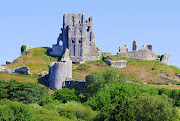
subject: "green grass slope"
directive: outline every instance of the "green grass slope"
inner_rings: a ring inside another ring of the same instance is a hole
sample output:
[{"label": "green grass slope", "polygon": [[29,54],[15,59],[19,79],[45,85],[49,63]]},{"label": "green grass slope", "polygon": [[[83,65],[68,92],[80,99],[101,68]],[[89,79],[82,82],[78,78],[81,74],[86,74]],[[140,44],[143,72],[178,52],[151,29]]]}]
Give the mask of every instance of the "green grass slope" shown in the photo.
[{"label": "green grass slope", "polygon": [[30,72],[36,74],[38,74],[43,71],[48,71],[50,63],[53,62],[54,62],[58,61],[58,57],[53,57],[48,55],[50,55],[49,52],[50,54],[50,49],[46,48],[38,47],[39,48],[34,48],[26,51],[27,54],[21,56],[16,59],[10,64],[9,63],[8,68],[15,68],[21,66],[28,66],[30,68]]},{"label": "green grass slope", "polygon": [[[178,77],[176,76],[179,72],[180,74],[180,69],[174,66],[171,66],[163,64],[160,61],[156,60],[143,60],[129,59],[125,58],[127,61],[128,59],[127,68],[117,69],[121,72],[126,73],[133,77],[137,78],[140,82],[151,84],[166,84],[173,83],[171,84],[179,83],[180,81]],[[8,68],[15,68],[21,66],[27,66],[30,68],[30,72],[35,74],[36,75],[43,71],[48,71],[49,66],[51,62],[56,62],[58,61],[58,57],[54,57],[50,56],[50,49],[46,48],[38,47],[40,48],[35,48],[28,50],[26,55],[23,55],[14,60],[9,66],[8,64]],[[100,72],[106,69],[111,67],[104,62],[105,61],[99,60],[97,61],[86,62],[83,64],[73,64],[73,78],[78,79],[85,79],[85,77],[91,73],[91,72],[96,71]],[[0,74],[0,79],[6,80],[9,79],[14,78],[18,80],[23,80],[23,78],[30,81],[34,81],[36,79],[34,78],[21,76],[17,75],[7,74],[7,77],[1,73]],[[116,55],[115,56],[111,56],[110,58],[114,58],[116,60],[119,58],[123,58]],[[3,78],[8,78],[6,79]]]}]

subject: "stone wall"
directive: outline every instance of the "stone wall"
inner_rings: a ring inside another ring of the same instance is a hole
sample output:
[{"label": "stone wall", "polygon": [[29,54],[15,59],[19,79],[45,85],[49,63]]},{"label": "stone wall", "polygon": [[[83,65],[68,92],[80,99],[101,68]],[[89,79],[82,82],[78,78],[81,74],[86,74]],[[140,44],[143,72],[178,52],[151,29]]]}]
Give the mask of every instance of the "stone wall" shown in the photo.
[{"label": "stone wall", "polygon": [[109,65],[112,67],[121,68],[125,68],[126,66],[127,61],[123,60],[114,61],[105,59],[104,61]]},{"label": "stone wall", "polygon": [[52,48],[52,52],[50,52],[51,55],[58,56],[62,56],[63,54],[63,47],[61,45],[53,44]]},{"label": "stone wall", "polygon": [[72,78],[72,60],[70,60],[69,55],[69,51],[70,50],[66,49],[65,53],[62,58],[60,62],[52,62],[50,67],[49,70],[49,84],[51,89],[56,90],[61,89],[66,85],[63,85],[66,80],[71,80]]},{"label": "stone wall", "polygon": [[126,44],[125,46],[121,46],[118,53],[116,54],[119,55],[124,55],[131,59],[135,59],[148,60],[154,60],[158,59],[157,54],[152,51],[152,45],[144,45],[142,48],[142,50],[138,50],[138,45],[136,41],[134,39],[133,44],[133,46],[132,51],[124,51],[129,49],[127,48]]}]

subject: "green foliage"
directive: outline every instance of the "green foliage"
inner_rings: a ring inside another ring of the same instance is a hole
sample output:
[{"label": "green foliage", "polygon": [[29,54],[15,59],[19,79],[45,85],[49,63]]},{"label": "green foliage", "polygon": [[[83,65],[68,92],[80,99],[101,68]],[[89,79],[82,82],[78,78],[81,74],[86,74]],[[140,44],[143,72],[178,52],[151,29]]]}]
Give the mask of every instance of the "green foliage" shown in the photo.
[{"label": "green foliage", "polygon": [[175,103],[176,106],[180,106],[180,90],[175,89],[171,90],[173,89],[168,89],[162,88],[160,89],[159,90],[159,95],[163,95],[164,94],[170,98],[174,99]]},{"label": "green foliage", "polygon": [[44,96],[47,91],[47,88],[44,87],[40,87],[38,84],[34,83],[22,83],[15,81],[17,80],[12,80],[9,82],[7,82],[0,80],[0,99],[6,98],[11,100],[13,101],[17,101],[25,103],[34,103],[38,101]]},{"label": "green foliage", "polygon": [[77,68],[75,69],[78,71],[87,71],[89,68],[89,66],[85,64],[79,64]]},{"label": "green foliage", "polygon": [[64,116],[70,119],[82,119],[88,121],[92,121],[95,117],[97,114],[97,112],[92,110],[89,106],[83,106],[82,104],[75,102],[67,102],[69,103],[59,105],[58,107],[58,111],[60,115],[60,116]]},{"label": "green foliage", "polygon": [[116,68],[107,68],[107,69],[102,72],[103,73],[96,72],[92,72],[88,77],[88,82],[85,86],[83,91],[84,91],[86,96],[89,97],[91,97],[98,92],[98,91],[107,86],[107,87],[111,85],[112,84],[113,84],[121,82],[123,83],[131,80],[132,79],[128,75],[124,73],[120,73],[118,69]]},{"label": "green foliage", "polygon": [[129,107],[131,111],[130,118],[131,120],[146,121],[174,121],[177,117],[177,111],[174,107],[173,109],[173,103],[170,99],[163,95],[164,96],[141,96],[136,99],[131,100],[130,106]]},{"label": "green foliage", "polygon": [[73,121],[75,120],[71,120],[65,117],[59,116],[59,113],[58,112],[54,110],[50,110],[43,108],[35,110],[34,110],[36,114],[36,116],[38,120],[39,121]]},{"label": "green foliage", "polygon": [[43,106],[49,103],[53,103],[54,101],[52,96],[48,95],[45,96],[40,99],[42,100],[39,100],[38,104],[41,106]]},{"label": "green foliage", "polygon": [[76,90],[78,93],[80,91],[81,87],[82,86],[78,83],[80,82],[75,82],[72,86],[72,88]]},{"label": "green foliage", "polygon": [[79,95],[78,97],[78,92],[77,91],[73,89],[71,90],[67,88],[62,88],[64,89],[60,89],[56,91],[53,95],[53,98],[59,100],[60,100],[64,103],[66,103],[68,101],[74,101],[72,100],[79,102],[80,100]]},{"label": "green foliage", "polygon": [[29,106],[19,102],[12,102],[6,99],[2,99],[4,100],[0,100],[0,120],[5,121],[36,121],[36,119],[34,113],[30,107]]},{"label": "green foliage", "polygon": [[161,55],[156,56],[160,59],[162,55]]},{"label": "green foliage", "polygon": [[113,61],[120,60],[127,60],[129,58],[124,55],[109,55],[106,57],[105,58],[109,60],[115,60]]},{"label": "green foliage", "polygon": [[21,52],[25,52],[27,47],[26,45],[22,45],[21,48]]}]

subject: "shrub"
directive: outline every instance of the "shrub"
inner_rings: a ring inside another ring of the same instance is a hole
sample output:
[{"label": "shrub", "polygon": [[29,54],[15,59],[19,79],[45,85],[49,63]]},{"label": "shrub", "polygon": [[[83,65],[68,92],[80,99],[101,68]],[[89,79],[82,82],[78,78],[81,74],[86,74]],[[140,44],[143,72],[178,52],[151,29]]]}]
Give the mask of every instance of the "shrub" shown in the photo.
[{"label": "shrub", "polygon": [[82,104],[75,102],[67,102],[69,103],[59,105],[58,107],[58,111],[60,115],[60,116],[64,116],[71,119],[81,119],[89,121],[93,120],[94,118],[97,114],[97,112],[92,110],[89,106],[83,106]]},{"label": "shrub", "polygon": [[53,95],[53,98],[59,100],[60,100],[64,103],[68,102],[66,101],[70,101],[74,100],[79,102],[80,100],[79,95],[78,97],[78,92],[73,89],[71,90],[67,88],[62,88],[64,89],[60,89],[56,91]]},{"label": "shrub", "polygon": [[19,101],[25,103],[34,103],[39,101],[45,94],[46,92],[47,94],[47,88],[39,86],[38,84],[34,83],[24,83],[18,82],[15,80],[11,80],[10,82],[0,81],[0,99],[6,98],[11,100],[14,101]]},{"label": "shrub", "polygon": [[22,45],[21,48],[21,52],[25,52],[27,47],[26,45]]},{"label": "shrub", "polygon": [[131,103],[130,104],[131,116],[131,120],[150,121],[154,121],[152,120],[159,121],[174,121],[177,117],[177,111],[174,107],[173,109],[173,104],[172,100],[171,100],[164,95],[162,96],[153,96],[155,97],[147,96],[141,96],[136,99],[133,99]]},{"label": "shrub", "polygon": [[19,102],[12,102],[6,99],[2,99],[4,100],[0,100],[0,120],[5,121],[36,121],[35,115],[34,114],[32,110],[29,106]]}]

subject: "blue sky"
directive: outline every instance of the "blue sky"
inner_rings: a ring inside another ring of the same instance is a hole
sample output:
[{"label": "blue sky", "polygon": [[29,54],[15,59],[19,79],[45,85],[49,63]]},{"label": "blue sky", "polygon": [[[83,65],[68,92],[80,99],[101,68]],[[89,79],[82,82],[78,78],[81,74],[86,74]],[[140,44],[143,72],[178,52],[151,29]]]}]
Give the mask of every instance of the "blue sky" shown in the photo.
[{"label": "blue sky", "polygon": [[7,59],[12,61],[20,55],[20,49],[21,45],[26,45],[38,47],[50,47],[55,44],[61,28],[63,23],[63,13],[85,13],[87,18],[93,15],[93,27],[95,34],[96,40],[96,44],[101,50],[106,51],[110,51],[115,55],[118,51],[119,46],[128,45],[130,51],[132,47],[132,41],[137,40],[140,50],[143,45],[149,44],[153,44],[153,51],[158,54],[170,53],[170,64],[180,67],[180,58],[179,54],[180,50],[179,44],[180,44],[180,0],[110,0],[88,0],[90,1],[82,0],[51,0],[53,1],[45,0],[33,0],[29,1],[21,0],[10,1],[10,0],[0,1],[0,64],[4,64]]}]

